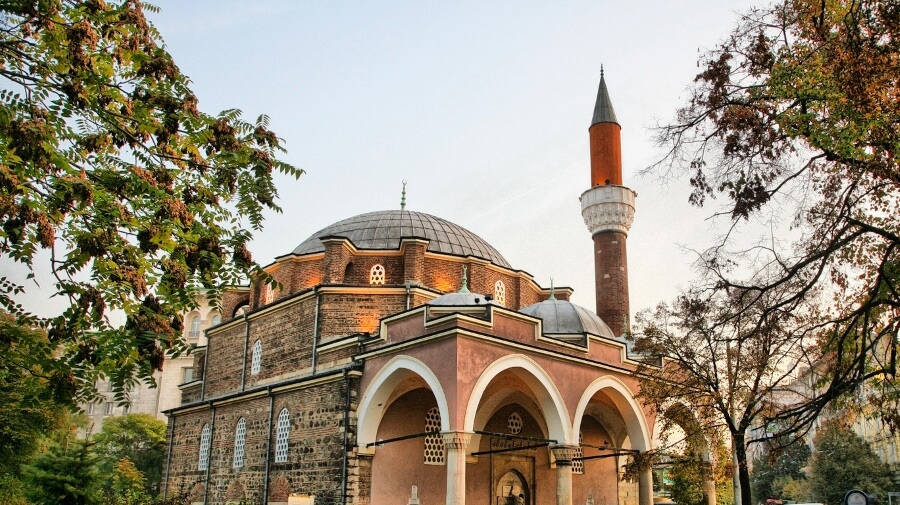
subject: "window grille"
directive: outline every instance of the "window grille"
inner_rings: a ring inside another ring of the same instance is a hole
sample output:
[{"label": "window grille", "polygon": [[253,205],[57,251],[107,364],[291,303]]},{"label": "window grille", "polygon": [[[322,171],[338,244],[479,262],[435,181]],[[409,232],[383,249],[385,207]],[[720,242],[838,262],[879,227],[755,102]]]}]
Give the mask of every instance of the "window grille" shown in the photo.
[{"label": "window grille", "polygon": [[277,420],[275,451],[275,463],[287,462],[288,446],[288,441],[290,429],[290,425],[289,412],[287,408],[283,408],[280,413]]},{"label": "window grille", "polygon": [[572,472],[575,474],[584,474],[584,461],[577,458],[582,458],[584,454],[583,445],[583,433],[579,432],[579,446],[575,450],[574,458],[572,462]]},{"label": "window grille", "polygon": [[[435,435],[429,435],[425,436],[424,461],[425,464],[444,465],[444,444],[443,437],[439,434]],[[439,409],[435,407],[427,411],[425,422],[425,431],[439,431],[441,428],[441,422]]]},{"label": "window grille", "polygon": [[380,264],[377,264],[371,267],[369,281],[371,285],[385,285],[385,280],[386,274],[384,266]]},{"label": "window grille", "polygon": [[508,428],[510,433],[516,435],[520,433],[523,427],[523,421],[521,417],[517,412],[513,412],[508,419]]},{"label": "window grille", "polygon": [[271,303],[274,299],[274,289],[271,284],[266,284],[264,288],[263,301],[263,305]]},{"label": "window grille", "polygon": [[262,350],[262,345],[260,340],[257,340],[254,344],[252,352],[251,367],[250,375],[255,375],[259,373],[261,368]]},{"label": "window grille", "polygon": [[506,295],[506,290],[505,285],[501,280],[497,280],[494,287],[494,301],[503,307],[507,304],[505,299]]},{"label": "window grille", "polygon": [[199,447],[198,470],[206,470],[208,466],[210,447],[210,437],[211,437],[209,424],[205,424],[202,428]]},{"label": "window grille", "polygon": [[237,424],[235,433],[234,446],[233,467],[240,468],[244,466],[244,451],[246,431],[246,425],[245,421],[242,417]]}]

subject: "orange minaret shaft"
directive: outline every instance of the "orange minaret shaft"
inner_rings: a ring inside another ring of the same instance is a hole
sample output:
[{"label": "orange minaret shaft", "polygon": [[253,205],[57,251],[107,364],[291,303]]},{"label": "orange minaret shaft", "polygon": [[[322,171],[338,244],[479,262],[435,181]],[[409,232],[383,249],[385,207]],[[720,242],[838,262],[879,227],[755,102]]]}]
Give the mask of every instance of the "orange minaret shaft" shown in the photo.
[{"label": "orange minaret shaft", "polygon": [[618,123],[608,93],[602,69],[601,70],[601,78],[592,121],[589,130],[591,166],[591,186],[622,185],[622,170],[620,133],[621,127]]},{"label": "orange minaret shaft", "polygon": [[620,128],[606,88],[605,79],[601,69],[601,78],[591,125],[589,129],[591,166],[591,188],[581,196],[582,214],[593,238],[594,248],[596,300],[597,313],[617,336],[628,331],[630,316],[626,241],[628,231],[633,220],[635,193],[622,185],[622,172]]}]

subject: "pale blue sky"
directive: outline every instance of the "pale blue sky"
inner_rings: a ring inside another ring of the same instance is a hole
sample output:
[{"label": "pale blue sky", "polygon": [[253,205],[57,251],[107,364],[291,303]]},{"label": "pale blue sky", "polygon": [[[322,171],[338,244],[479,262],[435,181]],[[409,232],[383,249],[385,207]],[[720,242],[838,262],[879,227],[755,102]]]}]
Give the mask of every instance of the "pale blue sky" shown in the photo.
[{"label": "pale blue sky", "polygon": [[516,267],[533,274],[539,283],[575,287],[574,302],[594,309],[592,242],[580,214],[579,195],[589,187],[588,129],[602,64],[622,132],[625,184],[638,192],[636,219],[628,239],[632,312],[673,297],[678,286],[689,282],[693,257],[678,247],[705,248],[713,238],[706,209],[692,209],[687,202],[687,180],[663,189],[657,180],[635,175],[658,155],[649,129],[659,119],[671,118],[697,71],[698,52],[715,46],[731,29],[748,0],[688,1],[304,2],[283,0],[192,2],[158,1],[161,13],[151,16],[183,72],[191,77],[204,110],[211,113],[227,107],[241,108],[249,119],[263,112],[271,116],[273,129],[286,141],[288,161],[308,171],[298,182],[285,180],[279,186],[284,214],[271,216],[252,247],[256,258],[265,264],[288,252],[309,235],[332,222],[364,212],[399,207],[401,180],[408,180],[408,209],[434,214],[472,230],[493,245]]},{"label": "pale blue sky", "polygon": [[688,206],[686,179],[664,189],[657,180],[635,175],[658,156],[649,127],[673,116],[696,72],[700,51],[714,47],[735,23],[748,0],[643,1],[507,1],[475,2],[227,0],[206,1],[156,0],[161,12],[149,14],[182,71],[191,77],[202,110],[213,114],[225,108],[240,108],[249,120],[265,112],[290,151],[284,159],[308,171],[299,181],[280,179],[279,188],[284,214],[270,216],[251,248],[263,265],[288,252],[313,232],[338,220],[369,211],[399,208],[401,180],[408,180],[407,209],[433,214],[468,228],[495,246],[514,267],[532,273],[539,283],[574,287],[574,302],[594,309],[592,242],[580,214],[579,195],[589,187],[588,129],[602,65],[622,132],[625,184],[638,192],[636,219],[628,239],[632,313],[673,297],[677,287],[689,283],[692,256],[678,247],[705,248],[713,238],[707,210]]}]

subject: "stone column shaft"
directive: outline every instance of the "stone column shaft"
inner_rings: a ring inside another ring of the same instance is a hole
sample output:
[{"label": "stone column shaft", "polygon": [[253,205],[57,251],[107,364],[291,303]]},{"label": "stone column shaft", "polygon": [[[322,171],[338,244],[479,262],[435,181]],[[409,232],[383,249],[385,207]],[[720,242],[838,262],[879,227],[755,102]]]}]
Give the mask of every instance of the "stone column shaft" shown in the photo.
[{"label": "stone column shaft", "polygon": [[572,446],[556,446],[551,449],[555,458],[557,471],[557,505],[573,505],[572,475],[572,459],[577,455],[577,448]]},{"label": "stone column shaft", "polygon": [[471,438],[471,433],[461,432],[447,432],[442,434],[446,451],[447,486],[446,501],[446,505],[465,505],[466,481],[465,477],[466,469],[465,467],[466,449]]}]

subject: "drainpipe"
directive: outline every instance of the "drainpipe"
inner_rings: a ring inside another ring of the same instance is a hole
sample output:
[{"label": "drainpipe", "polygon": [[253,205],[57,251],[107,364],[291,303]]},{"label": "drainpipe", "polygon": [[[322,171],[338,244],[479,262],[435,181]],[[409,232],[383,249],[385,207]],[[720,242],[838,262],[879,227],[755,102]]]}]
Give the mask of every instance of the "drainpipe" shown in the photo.
[{"label": "drainpipe", "polygon": [[167,497],[168,481],[170,470],[173,440],[174,434],[175,417],[174,415],[169,420],[170,424],[168,438],[167,456],[166,459],[165,476],[163,480],[163,502],[165,502]]},{"label": "drainpipe", "polygon": [[313,376],[316,372],[317,366],[317,350],[319,322],[319,318],[321,294],[319,292],[318,288],[315,288],[316,298],[314,317],[314,322],[312,338],[312,372]]},{"label": "drainpipe", "polygon": [[265,465],[264,474],[263,503],[268,503],[269,478],[271,451],[271,446],[272,426],[274,402],[274,396],[272,393],[271,387],[267,388],[267,393],[269,397],[269,409],[267,435]]},{"label": "drainpipe", "polygon": [[203,504],[206,505],[208,502],[208,497],[210,485],[210,471],[212,459],[212,451],[214,438],[215,422],[215,407],[210,401],[210,410],[211,414],[210,423],[210,434],[209,447],[207,455],[207,465],[205,473],[205,480]]},{"label": "drainpipe", "polygon": [[405,283],[406,293],[406,298],[405,309],[408,310],[410,309],[411,301],[411,285],[410,281]]},{"label": "drainpipe", "polygon": [[201,388],[201,401],[205,400],[205,391],[207,372],[208,358],[211,348],[211,339],[207,336],[207,341],[205,353],[203,357],[203,374]]},{"label": "drainpipe", "polygon": [[248,349],[250,334],[249,319],[246,311],[243,315],[245,326],[245,339],[243,353],[243,358],[241,378],[240,385],[240,391],[245,391],[245,384],[246,366]]},{"label": "drainpipe", "polygon": [[344,375],[346,390],[346,400],[344,412],[344,430],[342,471],[343,503],[346,505],[347,501],[348,487],[348,454],[349,450],[348,446],[349,436],[349,416],[351,393],[351,385],[348,370],[344,370]]}]

